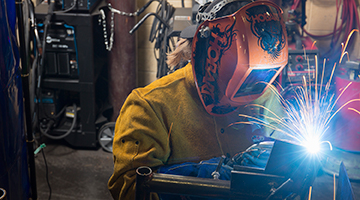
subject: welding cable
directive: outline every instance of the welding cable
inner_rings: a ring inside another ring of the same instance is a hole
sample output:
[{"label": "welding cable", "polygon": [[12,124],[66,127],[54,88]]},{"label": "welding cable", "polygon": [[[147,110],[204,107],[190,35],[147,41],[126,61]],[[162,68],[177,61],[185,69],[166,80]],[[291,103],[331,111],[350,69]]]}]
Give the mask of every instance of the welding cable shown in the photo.
[{"label": "welding cable", "polygon": [[55,3],[53,2],[51,2],[48,8],[48,12],[46,16],[43,25],[44,23],[44,31],[42,43],[42,49],[40,62],[39,69],[38,79],[38,83],[37,88],[38,86],[38,93],[39,91],[39,90],[41,82],[41,78],[43,71],[44,62],[46,53],[46,40],[49,24],[50,26],[51,19],[53,15],[55,6]]},{"label": "welding cable", "polygon": [[31,36],[30,36],[33,46],[34,56],[30,72],[30,94],[31,114],[32,112],[34,116],[33,119],[33,124],[36,123],[35,110],[35,103],[34,99],[37,97],[35,97],[36,85],[36,76],[37,68],[39,64],[39,54],[41,47],[41,41],[39,37],[34,11],[34,6],[32,1],[28,0],[30,17],[30,24],[31,30],[30,32]]},{"label": "welding cable", "polygon": [[74,9],[77,4],[77,0],[74,0],[73,3],[73,5],[67,9],[66,10],[58,11],[54,11],[54,13],[66,13]]},{"label": "welding cable", "polygon": [[175,8],[165,0],[152,0],[147,3],[144,7],[140,9],[138,13],[143,11],[150,3],[156,1],[160,3],[157,7],[156,12],[152,13],[149,13],[142,18],[129,32],[131,35],[150,15],[154,15],[155,17],[153,21],[149,36],[149,42],[155,42],[153,52],[154,50],[154,55],[157,62],[157,79],[165,75],[167,71],[166,59],[166,55],[169,49],[168,34],[170,27],[169,23],[175,12]]},{"label": "welding cable", "polygon": [[48,166],[47,163],[44,151],[44,149],[40,150],[42,151],[42,154],[45,166],[45,174],[47,183],[49,190],[49,195],[48,200],[52,199],[51,198],[52,192],[51,186],[49,180]]},{"label": "welding cable", "polygon": [[[34,56],[30,72],[30,84],[29,89],[30,87],[31,112],[33,116],[32,121],[33,127],[36,127],[39,120],[37,115],[38,111],[38,104],[36,104],[36,99],[38,99],[40,88],[37,88],[37,86],[40,87],[40,81],[36,80],[37,76],[41,77],[39,70],[44,57],[42,55],[43,49],[45,52],[45,48],[46,47],[42,48],[42,43],[45,44],[45,36],[42,41],[39,36],[38,28],[38,24],[36,22],[35,13],[35,9],[32,1],[28,0],[30,20],[31,34],[31,39],[33,48],[33,52]],[[49,25],[53,11],[53,3],[49,8],[48,13],[44,21],[46,25],[44,28],[46,36],[47,32],[48,26]],[[45,24],[40,24],[43,25]]]},{"label": "welding cable", "polygon": [[[343,1],[343,4],[341,12],[342,13],[340,17],[342,20],[342,26],[341,24],[338,28],[338,21],[341,4],[341,1],[337,0],[336,1],[336,14],[334,26],[333,31],[330,33],[322,35],[317,35],[309,33],[306,29],[302,28],[303,33],[304,32],[311,37],[320,39],[332,36],[331,42],[330,43],[330,47],[331,47],[328,51],[323,54],[323,57],[332,57],[339,52],[341,47],[340,46],[336,48],[336,44],[337,45],[339,41],[344,42],[347,38],[347,37],[353,29],[356,29],[356,27],[360,28],[360,22],[356,4],[354,0],[347,0]],[[342,32],[344,32],[343,37],[340,39]]]},{"label": "welding cable", "polygon": [[156,13],[161,18],[159,19],[155,18],[152,25],[150,32],[149,41],[153,43],[155,39],[154,52],[155,58],[157,61],[157,78],[159,78],[165,75],[166,75],[167,71],[166,60],[166,54],[168,51],[168,40],[169,22],[170,20],[173,16],[175,12],[175,8],[170,4],[166,1],[164,0],[158,5]]},{"label": "welding cable", "polygon": [[67,132],[61,135],[57,136],[49,134],[48,132],[54,123],[54,120],[50,120],[50,121],[46,129],[47,130],[45,130],[40,127],[39,128],[41,133],[51,139],[57,140],[62,139],[68,136],[73,130],[76,124],[77,120],[77,107],[75,103],[73,104],[74,114],[74,118],[73,118],[71,126]]},{"label": "welding cable", "polygon": [[[334,31],[337,27],[338,17],[340,6],[340,1],[336,0],[336,16],[334,26]],[[337,32],[334,32],[334,36],[332,38],[330,45],[331,46],[339,40],[340,34],[341,36],[341,31]],[[343,6],[343,11],[345,10],[346,10],[347,4],[344,0],[343,3],[344,1]],[[343,12],[341,17],[342,21],[344,22],[347,20],[344,17],[344,12]],[[347,23],[342,23],[345,24],[346,27],[346,24]],[[342,27],[341,25],[340,27]],[[334,42],[335,40],[336,42]],[[334,39],[335,38],[337,39]]]},{"label": "welding cable", "polygon": [[343,30],[342,26],[341,26],[337,28],[337,22],[339,13],[339,9],[340,7],[338,3],[338,0],[336,0],[336,13],[334,27],[333,31],[327,34],[320,35],[316,35],[308,32],[305,28],[302,28],[303,33],[304,32],[311,37],[316,38],[323,38],[336,35],[338,32],[340,35],[342,28]]},{"label": "welding cable", "polygon": [[[330,46],[331,48],[330,49],[325,55],[333,56],[335,53],[340,52],[341,47],[335,48],[339,41],[341,42],[345,42],[347,38],[351,31],[357,27],[360,27],[360,26],[356,4],[354,0],[350,0],[348,1],[343,1],[343,6],[341,18],[343,23],[345,24],[343,30],[344,33],[343,38],[340,39],[341,32],[338,32],[335,36],[331,42]],[[340,4],[337,3],[337,7],[340,7]],[[336,25],[337,27],[337,24],[335,24],[334,28],[334,30]],[[355,15],[355,20],[354,18]]]},{"label": "welding cable", "polygon": [[[46,113],[44,113],[46,117],[51,119],[54,120],[58,119],[64,112],[66,110],[66,106],[65,106],[58,112],[59,113],[54,116],[49,116],[48,113],[44,112]],[[40,103],[44,108],[42,101]]]}]

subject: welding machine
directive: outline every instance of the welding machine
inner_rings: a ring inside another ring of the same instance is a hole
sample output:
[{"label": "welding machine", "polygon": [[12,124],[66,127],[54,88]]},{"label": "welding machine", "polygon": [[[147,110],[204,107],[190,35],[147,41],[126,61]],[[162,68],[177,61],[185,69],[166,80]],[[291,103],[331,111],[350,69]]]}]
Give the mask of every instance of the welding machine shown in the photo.
[{"label": "welding machine", "polygon": [[[89,13],[93,12],[98,5],[103,1],[101,0],[55,0],[55,4],[56,10],[61,12],[62,11],[70,12],[83,13]],[[46,1],[52,1],[50,0],[45,0],[43,3],[47,4],[48,2]]]},{"label": "welding machine", "polygon": [[[79,71],[77,62],[78,60],[78,51],[76,43],[75,33],[74,26],[68,25],[62,21],[58,21],[50,24],[46,38],[45,67],[45,77],[54,77],[75,78],[75,79],[79,77]],[[39,36],[43,40],[44,29],[44,25],[41,23],[38,24]]]},{"label": "welding machine", "polygon": [[[94,8],[95,7],[97,6],[100,1],[101,0],[60,0],[62,6],[61,6],[63,10],[70,9],[71,7],[75,7],[73,9],[71,10],[78,11],[91,12]],[[74,3],[76,3],[76,5],[74,6]]]},{"label": "welding machine", "polygon": [[318,50],[314,47],[316,49],[311,49],[312,43],[310,38],[306,37],[301,39],[303,45],[304,43],[304,49],[296,49],[294,44],[289,43],[289,52],[288,63],[282,72],[281,77],[281,83],[284,88],[290,84],[295,85],[303,85],[303,76],[307,77],[306,78],[307,82],[314,82],[316,73],[316,66],[317,64],[315,58],[319,54]]},{"label": "welding machine", "polygon": [[306,76],[307,82],[314,82],[316,73],[316,68],[317,64],[315,58],[319,53],[317,48],[313,43],[310,37],[302,35],[299,31],[298,24],[294,20],[290,20],[286,22],[286,26],[288,38],[288,50],[289,54],[287,67],[285,67],[279,77],[279,81],[283,88],[290,85],[303,85],[303,76]]},{"label": "welding machine", "polygon": [[40,131],[47,134],[54,139],[63,139],[71,145],[75,147],[90,148],[97,148],[98,140],[97,133],[103,123],[107,123],[108,117],[104,120],[103,113],[107,101],[108,91],[103,89],[107,88],[107,53],[103,39],[103,35],[102,26],[99,22],[100,12],[95,8],[93,12],[85,13],[63,12],[57,12],[51,15],[51,19],[48,25],[46,37],[45,32],[46,17],[49,15],[49,4],[40,4],[35,9],[36,20],[38,24],[39,36],[41,41],[45,41],[44,55],[44,64],[42,67],[42,71],[38,72],[41,76],[38,98],[39,116],[38,114]]}]

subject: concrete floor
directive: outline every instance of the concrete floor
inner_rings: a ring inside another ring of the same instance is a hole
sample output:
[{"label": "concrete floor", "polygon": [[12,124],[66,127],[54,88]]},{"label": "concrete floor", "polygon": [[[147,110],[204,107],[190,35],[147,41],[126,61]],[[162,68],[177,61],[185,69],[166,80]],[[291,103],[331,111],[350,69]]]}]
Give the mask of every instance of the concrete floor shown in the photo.
[{"label": "concrete floor", "polygon": [[[111,195],[107,188],[107,182],[112,173],[113,165],[112,154],[104,151],[100,148],[96,150],[85,150],[72,148],[62,141],[51,141],[46,143],[46,146],[44,150],[46,160],[48,167],[48,176],[51,189],[51,200],[103,200],[107,200],[112,199]],[[37,183],[38,199],[41,200],[49,199],[49,188],[46,179],[46,168],[43,156],[40,152],[35,158]]]}]

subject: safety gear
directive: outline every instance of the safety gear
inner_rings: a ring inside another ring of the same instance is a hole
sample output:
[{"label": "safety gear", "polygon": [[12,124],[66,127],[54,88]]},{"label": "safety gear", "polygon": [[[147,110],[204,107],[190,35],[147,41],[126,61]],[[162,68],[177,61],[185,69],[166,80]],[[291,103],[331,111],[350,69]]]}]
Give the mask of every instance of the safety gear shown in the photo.
[{"label": "safety gear", "polygon": [[215,1],[210,1],[199,7],[195,19],[196,19],[196,23],[187,27],[181,31],[180,36],[181,38],[188,39],[192,39],[200,23],[201,24],[202,23],[206,20],[213,20],[213,19],[232,14],[248,3],[253,2],[253,0],[213,0]]},{"label": "safety gear", "polygon": [[265,170],[265,168],[271,152],[271,150],[274,144],[274,141],[261,141],[263,142],[256,143],[246,149],[246,151],[237,154],[230,159],[228,163],[225,163],[229,166],[238,165],[242,166],[246,166],[260,169]]},{"label": "safety gear", "polygon": [[[179,164],[161,166],[157,171],[157,173],[172,174],[177,175],[190,176],[202,178],[213,178],[212,174],[216,169],[221,159],[221,157],[216,157],[208,160],[204,160],[199,162],[187,162]],[[227,165],[223,164],[222,164],[219,170],[219,175],[220,173],[219,179],[222,180],[230,180],[231,176],[231,171],[233,168]]]},{"label": "safety gear", "polygon": [[[251,127],[243,124],[236,124],[240,121],[245,121],[245,118],[239,116],[237,112],[232,113],[224,117],[214,117],[208,114],[202,106],[195,88],[195,83],[191,64],[153,82],[144,88],[136,88],[127,98],[122,107],[115,125],[113,146],[114,164],[114,172],[109,180],[108,187],[114,199],[135,199],[135,169],[141,166],[157,167],[165,163],[169,165],[187,162],[196,162],[219,156],[223,154],[231,156],[246,149],[253,143],[251,139],[253,134]],[[276,95],[269,90],[254,102],[275,112],[277,116],[284,116],[280,104],[276,99]],[[239,108],[239,112],[249,115],[253,114],[267,116],[274,116],[267,110]],[[269,136],[273,130],[264,126],[262,135]],[[281,132],[275,132],[272,137],[281,138]],[[269,119],[269,125],[277,122]]]},{"label": "safety gear", "polygon": [[221,116],[233,112],[241,105],[247,104],[261,96],[278,75],[287,63],[288,59],[287,39],[285,26],[282,15],[282,10],[274,3],[267,1],[255,1],[244,6],[234,13],[223,17],[207,20],[199,25],[195,34],[192,45],[193,56],[191,61],[193,66],[193,71],[198,92],[203,105],[209,114],[217,116]]}]

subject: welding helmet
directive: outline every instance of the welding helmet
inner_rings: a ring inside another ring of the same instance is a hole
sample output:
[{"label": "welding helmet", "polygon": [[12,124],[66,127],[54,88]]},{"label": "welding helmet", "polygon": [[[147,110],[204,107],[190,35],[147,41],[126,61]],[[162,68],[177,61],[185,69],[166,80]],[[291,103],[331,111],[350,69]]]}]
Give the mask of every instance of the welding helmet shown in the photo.
[{"label": "welding helmet", "polygon": [[248,103],[260,97],[279,74],[286,64],[288,60],[287,39],[285,25],[283,20],[282,11],[277,5],[269,1],[257,1],[248,3],[229,15],[219,17],[215,15],[226,3],[233,0],[215,0],[202,12],[198,18],[204,20],[197,28],[193,38],[192,47],[192,57],[191,61],[197,89],[201,100],[207,112],[212,115],[219,116],[225,115],[234,111],[240,106]]}]

